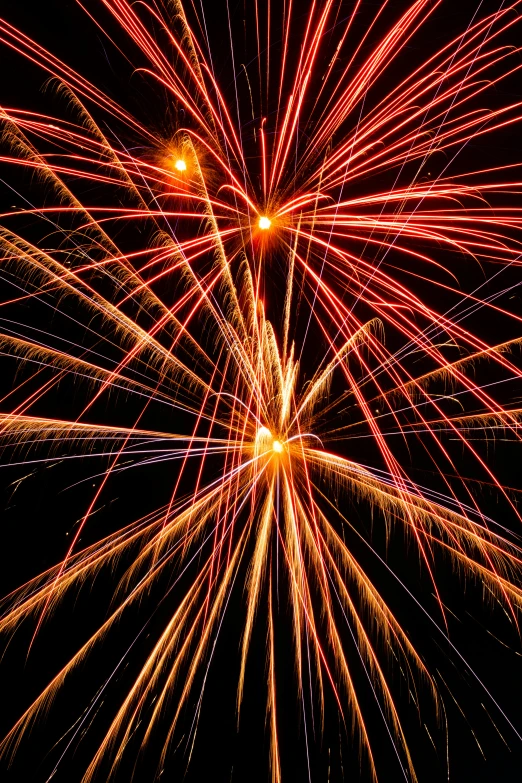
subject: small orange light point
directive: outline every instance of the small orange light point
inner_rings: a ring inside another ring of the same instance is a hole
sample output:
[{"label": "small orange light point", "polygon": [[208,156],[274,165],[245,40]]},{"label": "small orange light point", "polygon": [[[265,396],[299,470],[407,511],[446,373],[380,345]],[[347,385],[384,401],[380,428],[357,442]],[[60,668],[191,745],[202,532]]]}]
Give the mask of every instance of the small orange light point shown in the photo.
[{"label": "small orange light point", "polygon": [[174,165],[175,169],[180,172],[182,172],[186,171],[187,167],[187,166],[186,162],[182,159],[177,159]]},{"label": "small orange light point", "polygon": [[261,216],[258,221],[258,225],[261,230],[266,230],[270,228],[271,226],[271,220],[266,216]]},{"label": "small orange light point", "polygon": [[280,441],[274,439],[273,444],[273,451],[279,454],[283,452],[283,446]]}]

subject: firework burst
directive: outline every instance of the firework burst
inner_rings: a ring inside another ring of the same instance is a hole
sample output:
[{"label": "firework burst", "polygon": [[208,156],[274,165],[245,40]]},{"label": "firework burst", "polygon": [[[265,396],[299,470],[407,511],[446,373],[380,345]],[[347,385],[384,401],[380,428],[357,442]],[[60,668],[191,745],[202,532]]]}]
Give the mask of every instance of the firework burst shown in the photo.
[{"label": "firework burst", "polygon": [[[416,780],[415,764],[392,674],[429,692],[443,715],[439,684],[365,560],[393,573],[375,538],[411,546],[436,600],[429,610],[408,594],[460,659],[448,636],[447,610],[436,579],[442,557],[515,620],[522,600],[522,554],[516,535],[491,517],[476,490],[487,485],[517,524],[516,491],[505,488],[481,442],[495,435],[519,444],[520,316],[510,308],[521,252],[520,168],[514,161],[478,167],[468,149],[487,134],[497,139],[522,118],[522,101],[499,101],[496,90],[520,71],[520,49],[510,44],[519,23],[519,1],[470,16],[462,31],[424,57],[407,53],[444,3],[418,0],[397,13],[388,2],[368,13],[363,2],[312,1],[303,20],[290,0],[276,8],[256,1],[251,18],[239,21],[224,4],[231,86],[225,86],[204,5],[101,0],[102,20],[83,8],[119,49],[124,39],[136,58],[134,71],[167,105],[169,131],[160,132],[6,21],[0,21],[0,41],[52,75],[57,100],[65,99],[67,118],[3,106],[3,162],[33,189],[22,210],[1,215],[2,355],[19,366],[14,383],[1,400],[0,431],[6,464],[55,464],[96,462],[95,489],[62,560],[6,597],[0,627],[7,635],[28,624],[34,645],[68,596],[106,572],[113,574],[109,611],[22,715],[2,743],[6,754],[17,748],[85,660],[139,607],[161,593],[162,628],[142,622],[132,643],[62,740],[54,775],[101,709],[106,733],[81,775],[86,783],[99,774],[116,775],[127,754],[158,746],[160,775],[180,742],[191,756],[222,627],[235,595],[241,595],[236,713],[241,724],[257,627],[266,642],[266,720],[272,781],[287,779],[281,742],[280,649],[292,648],[296,710],[301,716],[310,774],[310,745],[332,707],[345,727],[352,725],[370,778],[378,775],[369,714],[378,709],[405,780]],[[160,506],[144,481],[148,513],[96,536],[91,522],[113,484],[169,466],[168,500]],[[101,708],[127,661],[141,655],[140,667],[109,718]],[[244,22],[244,48],[256,52],[251,62],[240,63],[236,40]],[[484,312],[495,327],[483,329]]]}]

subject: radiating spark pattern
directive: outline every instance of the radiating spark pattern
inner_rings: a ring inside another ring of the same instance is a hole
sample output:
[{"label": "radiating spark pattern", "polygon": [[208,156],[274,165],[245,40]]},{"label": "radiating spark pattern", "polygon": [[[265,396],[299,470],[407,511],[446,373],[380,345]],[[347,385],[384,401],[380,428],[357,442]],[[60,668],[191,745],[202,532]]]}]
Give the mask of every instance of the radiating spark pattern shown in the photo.
[{"label": "radiating spark pattern", "polygon": [[[161,769],[191,708],[195,715],[187,746],[194,741],[206,679],[231,595],[244,595],[237,696],[239,723],[254,628],[262,623],[267,639],[266,704],[272,782],[285,780],[278,726],[278,615],[291,618],[296,692],[306,726],[320,722],[326,693],[332,694],[345,725],[352,723],[372,779],[379,771],[352,661],[355,649],[407,781],[416,780],[415,763],[391,681],[393,668],[415,672],[438,701],[438,686],[395,613],[349,542],[358,537],[378,557],[356,506],[392,538],[401,527],[433,586],[443,635],[446,610],[437,586],[437,564],[442,554],[515,617],[522,601],[522,553],[514,535],[486,514],[474,485],[488,485],[518,521],[514,496],[497,477],[480,441],[490,434],[519,442],[521,410],[514,389],[520,388],[520,315],[509,307],[522,252],[522,184],[518,160],[481,168],[466,155],[470,146],[521,121],[522,101],[493,100],[499,85],[521,71],[520,0],[474,15],[460,33],[412,65],[403,58],[444,2],[416,0],[395,14],[387,1],[373,6],[363,30],[357,20],[366,3],[310,0],[305,22],[291,0],[274,7],[256,0],[253,18],[254,61],[240,67],[230,13],[232,88],[220,77],[203,6],[177,0],[166,4],[103,0],[101,5],[140,56],[136,74],[162,92],[175,117],[169,137],[163,136],[10,23],[0,20],[0,42],[45,70],[67,100],[67,120],[4,105],[2,163],[38,177],[36,201],[0,216],[1,273],[7,294],[2,303],[0,352],[21,365],[12,388],[1,400],[0,431],[6,459],[31,463],[58,461],[57,444],[67,444],[73,461],[105,460],[94,494],[62,561],[6,598],[0,627],[6,634],[32,619],[36,634],[64,597],[104,569],[127,563],[108,616],[15,724],[3,744],[5,752],[16,747],[80,664],[167,573],[180,589],[167,624],[152,642],[82,779],[90,782],[108,758],[114,775],[138,730],[145,747],[153,734],[162,737]],[[115,477],[164,463],[172,464],[170,502],[82,549],[79,541]],[[63,418],[45,407],[71,379],[79,389]],[[14,314],[27,304],[40,314],[37,325]],[[119,412],[110,427],[98,416],[103,404]],[[83,732],[83,719],[65,740],[65,753]],[[459,476],[463,454],[475,479]],[[480,318],[497,324],[497,331],[478,328]]]}]

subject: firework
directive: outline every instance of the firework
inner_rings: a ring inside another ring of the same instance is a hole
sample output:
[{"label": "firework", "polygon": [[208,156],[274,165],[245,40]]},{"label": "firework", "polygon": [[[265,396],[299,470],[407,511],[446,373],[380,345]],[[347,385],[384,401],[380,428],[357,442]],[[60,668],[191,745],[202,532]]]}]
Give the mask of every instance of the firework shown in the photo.
[{"label": "firework", "polygon": [[[239,612],[236,719],[242,722],[255,634],[263,636],[266,718],[273,783],[286,779],[280,717],[281,648],[292,648],[296,711],[301,715],[310,777],[310,745],[334,709],[344,727],[352,726],[371,779],[379,772],[372,741],[372,710],[378,710],[405,780],[416,780],[415,763],[394,682],[395,674],[413,690],[421,680],[441,714],[440,679],[427,665],[365,559],[370,557],[408,592],[406,575],[395,574],[375,538],[410,547],[436,601],[429,609],[408,594],[459,660],[448,634],[447,609],[436,578],[442,557],[515,620],[522,598],[522,553],[514,533],[492,516],[477,491],[487,486],[517,524],[516,490],[506,488],[483,447],[491,437],[519,443],[520,317],[512,308],[521,253],[520,168],[515,160],[478,166],[469,149],[487,135],[498,139],[522,118],[522,101],[499,101],[496,91],[522,69],[515,37],[520,2],[470,16],[462,31],[422,58],[414,45],[444,3],[416,0],[397,14],[386,1],[374,14],[363,3],[311,2],[305,22],[289,0],[278,9],[256,3],[243,43],[257,52],[252,63],[240,63],[236,39],[242,26],[225,5],[231,87],[225,85],[205,8],[178,2],[138,6],[122,0],[103,0],[101,22],[84,9],[110,38],[116,29],[135,54],[135,75],[162,95],[170,131],[159,131],[6,21],[0,22],[0,41],[45,70],[67,117],[3,106],[3,163],[34,184],[23,209],[3,214],[0,236],[3,284],[1,353],[18,364],[15,382],[2,399],[0,426],[5,463],[97,465],[88,475],[96,487],[60,562],[7,596],[0,628],[8,635],[30,625],[33,646],[64,601],[105,573],[113,574],[108,612],[17,721],[2,744],[7,755],[17,748],[79,669],[139,606],[152,606],[132,641],[63,737],[53,776],[101,710],[105,736],[82,771],[84,781],[116,775],[129,754],[157,747],[159,775],[181,742],[190,761],[226,614]],[[167,465],[169,486],[157,493],[142,479],[147,513],[96,535],[92,521],[111,489],[150,468],[164,479]],[[141,655],[139,667],[110,717],[102,705],[127,663]],[[475,680],[515,735],[516,729],[474,672]]]}]

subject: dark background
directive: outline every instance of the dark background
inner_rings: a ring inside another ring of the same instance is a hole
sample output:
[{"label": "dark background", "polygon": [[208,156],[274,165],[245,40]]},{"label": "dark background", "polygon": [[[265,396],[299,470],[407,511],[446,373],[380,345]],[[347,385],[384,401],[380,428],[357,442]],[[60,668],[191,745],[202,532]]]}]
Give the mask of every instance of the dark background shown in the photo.
[{"label": "dark background", "polygon": [[[462,582],[449,563],[441,561],[436,574],[442,599],[451,609],[447,615],[450,637],[461,658],[384,568],[372,564],[374,579],[405,626],[439,685],[449,730],[447,749],[444,714],[437,719],[426,688],[419,689],[420,718],[404,677],[396,670],[393,690],[399,700],[420,783],[441,783],[447,779],[446,752],[449,756],[450,781],[516,781],[522,778],[522,743],[477,681],[478,676],[520,733],[521,647],[516,627],[502,607],[484,599],[480,586]],[[187,709],[161,780],[179,780],[185,771],[188,783],[211,779],[217,783],[268,781],[264,677],[266,638],[263,627],[254,633],[241,726],[236,730],[235,703],[242,590],[236,590],[228,609],[206,687],[196,743],[189,765],[187,741],[194,713]],[[76,783],[102,739],[112,708],[125,693],[137,665],[168,612],[162,601],[167,582],[151,593],[150,601],[127,618],[68,683],[45,719],[39,720],[11,765],[3,758],[0,779],[15,783],[43,783],[49,779],[68,741],[55,744],[86,709],[107,675],[117,666],[123,650],[132,645],[133,654],[124,662],[100,706],[88,718],[89,732],[73,743],[51,779],[60,783]],[[7,454],[0,478],[2,527],[0,571],[3,595],[58,561],[66,551],[68,537],[87,506],[105,464],[94,459],[57,464],[7,465],[24,459]],[[162,134],[166,134],[174,113],[159,90],[134,75],[132,65],[106,41],[73,1],[1,0],[0,14],[66,61]],[[112,575],[104,572],[76,596],[67,599],[42,631],[27,658],[26,653],[33,628],[22,629],[7,646],[2,662],[1,727],[6,730],[104,617],[111,593]],[[151,510],[151,492],[156,506],[168,501],[173,469],[157,465],[114,480],[86,533],[85,544]],[[342,726],[331,696],[327,696],[324,732],[307,725],[312,783],[370,780],[349,729]],[[306,733],[295,706],[293,666],[288,618],[283,609],[277,623],[282,641],[279,660],[281,745],[284,780],[307,781]],[[53,113],[53,98],[42,87],[48,77],[4,46],[0,48],[1,104]],[[441,626],[429,582],[419,565],[418,557],[397,535],[388,549],[376,533],[373,543],[398,574],[407,573],[407,584]],[[351,661],[369,719],[372,744],[382,781],[393,783],[404,779],[356,656]],[[425,31],[414,40],[402,57],[415,61],[469,21],[478,3],[444,3]],[[204,6],[210,25],[216,68],[226,91],[232,89],[224,2],[206,0]],[[488,140],[472,145],[466,153],[472,161],[520,158],[520,132],[511,128],[492,145]],[[507,485],[522,490],[517,444],[505,444],[488,451],[488,459]],[[135,767],[132,748],[116,777],[117,781],[153,781],[156,770],[158,743],[154,739]],[[25,205],[17,190],[36,187],[33,182],[4,166],[0,175],[14,187],[0,186],[2,210]],[[87,3],[136,65],[140,58],[96,3]],[[492,517],[501,507],[502,523],[514,527],[515,521],[486,488],[480,503]],[[491,340],[502,339],[509,328],[479,319],[473,326]],[[230,5],[237,28],[252,21],[253,3]],[[498,88],[492,100],[502,101],[522,94],[518,78]],[[63,385],[47,409],[65,410],[76,390]],[[8,390],[15,364],[4,360],[0,366],[1,390]],[[353,543],[360,561],[368,565],[371,559],[362,544]],[[102,420],[112,422],[117,402],[98,413]],[[363,511],[353,506],[365,530],[372,526]],[[237,53],[238,63],[254,50],[246,44]],[[45,315],[26,312],[24,318],[35,323]],[[500,4],[487,2],[481,8],[493,10]],[[109,770],[101,768],[98,780],[105,780]],[[372,13],[379,4],[366,3]],[[395,2],[392,13],[404,6]]]}]

